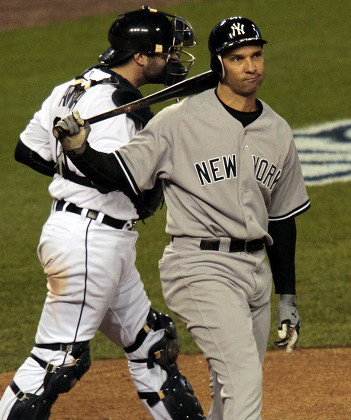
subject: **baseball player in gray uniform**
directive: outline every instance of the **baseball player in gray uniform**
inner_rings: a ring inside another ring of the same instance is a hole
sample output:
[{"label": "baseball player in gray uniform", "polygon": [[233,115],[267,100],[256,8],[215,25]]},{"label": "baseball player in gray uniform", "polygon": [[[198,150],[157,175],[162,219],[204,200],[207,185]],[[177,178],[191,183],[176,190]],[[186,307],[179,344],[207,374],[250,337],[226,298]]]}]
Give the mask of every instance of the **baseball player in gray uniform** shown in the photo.
[{"label": "baseball player in gray uniform", "polygon": [[[232,17],[219,22],[211,31],[209,42],[212,70],[218,74],[218,87],[188,98],[163,110],[127,145],[109,154],[96,152],[86,140],[91,127],[76,113],[57,124],[68,133],[61,141],[74,164],[90,179],[112,189],[121,189],[136,196],[152,187],[158,179],[162,179],[167,207],[167,232],[172,238],[159,264],[164,297],[168,305],[186,325],[208,361],[213,400],[208,419],[243,420],[261,419],[262,391],[262,368],[270,327],[270,297],[273,277],[276,293],[280,295],[278,318],[279,346],[289,353],[296,345],[300,323],[296,304],[295,271],[296,217],[310,207],[292,131],[287,123],[262,100],[257,98],[257,91],[265,76],[263,46],[266,42],[253,22],[243,17]],[[266,257],[265,248],[268,254],[270,266]]]},{"label": "baseball player in gray uniform", "polygon": [[[52,132],[54,124],[74,109],[86,117],[97,114],[142,97],[138,87],[148,83],[160,83],[171,84],[185,77],[189,69],[182,60],[183,47],[195,45],[194,33],[189,23],[183,18],[145,7],[141,9],[120,15],[109,30],[110,48],[100,56],[101,65],[93,67],[80,76],[55,88],[20,136],[15,155],[17,160],[44,174],[54,177],[48,189],[54,200],[51,213],[43,228],[38,249],[38,255],[47,277],[48,291],[31,354],[18,370],[0,402],[0,419],[5,420],[45,420],[50,417],[51,407],[61,393],[68,392],[90,367],[89,343],[98,329],[117,345],[123,347],[129,360],[129,369],[140,397],[152,416],[158,420],[204,418],[202,409],[193,393],[191,386],[180,373],[177,366],[178,345],[175,327],[171,318],[152,309],[135,264],[135,244],[138,234],[132,228],[135,220],[144,216],[145,208],[139,206],[138,200],[119,191],[107,192],[102,185],[93,184],[70,163]],[[143,127],[152,116],[150,108],[95,124],[90,139],[95,148],[105,152],[111,152],[129,142],[132,136]],[[157,186],[147,194],[159,205],[163,190]],[[186,63],[190,65],[194,57],[188,53]],[[109,391],[116,394],[116,401],[118,406],[118,389]],[[130,419],[135,418],[131,407]]]}]

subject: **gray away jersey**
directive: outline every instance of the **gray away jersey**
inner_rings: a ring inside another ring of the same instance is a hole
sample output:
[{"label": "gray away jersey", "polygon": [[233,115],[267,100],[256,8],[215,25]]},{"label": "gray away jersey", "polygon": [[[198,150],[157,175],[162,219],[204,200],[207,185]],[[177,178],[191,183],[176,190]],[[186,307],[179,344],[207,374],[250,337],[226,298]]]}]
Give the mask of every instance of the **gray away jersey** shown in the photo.
[{"label": "gray away jersey", "polygon": [[130,183],[141,190],[150,189],[158,176],[163,179],[166,204],[168,209],[166,232],[173,236],[212,237],[230,237],[248,240],[263,238],[270,244],[271,239],[267,232],[269,221],[280,220],[297,215],[308,209],[310,205],[292,132],[288,124],[266,104],[262,100],[263,110],[258,119],[244,128],[241,123],[227,112],[216,97],[214,88],[198,95],[187,98],[177,104],[167,107],[152,119],[143,131],[137,134],[129,144],[119,149],[116,155],[122,158],[121,164],[125,166],[131,175]]}]

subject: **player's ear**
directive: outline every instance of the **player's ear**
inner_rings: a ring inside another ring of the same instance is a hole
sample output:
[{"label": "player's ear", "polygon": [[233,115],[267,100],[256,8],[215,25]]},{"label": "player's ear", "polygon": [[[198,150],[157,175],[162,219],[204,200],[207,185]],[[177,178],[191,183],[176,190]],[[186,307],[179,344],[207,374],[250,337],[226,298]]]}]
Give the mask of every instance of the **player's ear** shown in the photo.
[{"label": "player's ear", "polygon": [[133,55],[134,59],[135,62],[140,66],[145,66],[147,63],[148,58],[147,54],[146,54],[142,52],[138,52]]}]

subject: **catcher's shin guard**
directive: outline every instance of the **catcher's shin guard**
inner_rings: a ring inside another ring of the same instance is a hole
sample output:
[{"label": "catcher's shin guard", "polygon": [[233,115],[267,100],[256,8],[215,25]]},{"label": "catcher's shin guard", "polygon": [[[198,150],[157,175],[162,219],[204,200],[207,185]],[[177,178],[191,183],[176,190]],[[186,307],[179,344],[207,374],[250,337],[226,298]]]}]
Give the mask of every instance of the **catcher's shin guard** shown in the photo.
[{"label": "catcher's shin guard", "polygon": [[174,364],[171,370],[169,368],[169,375],[158,394],[159,397],[163,402],[168,412],[174,420],[185,420],[189,419],[196,420],[205,420],[203,410],[197,398],[195,397],[193,389],[185,376],[182,375],[178,368],[177,364]]},{"label": "catcher's shin guard", "polygon": [[150,349],[149,356],[149,360],[158,365],[167,372],[167,379],[163,384],[159,392],[139,392],[138,394],[141,399],[146,399],[148,403],[151,407],[161,400],[165,406],[168,412],[173,420],[205,420],[202,408],[197,398],[195,397],[193,389],[186,377],[182,375],[176,363],[176,358],[174,358],[174,349],[173,336],[169,337],[166,330],[164,338],[157,343]]},{"label": "catcher's shin guard", "polygon": [[178,420],[186,420],[190,419],[197,420],[205,420],[202,408],[199,402],[195,396],[191,385],[178,369],[176,362],[179,352],[179,346],[175,324],[170,317],[151,310],[148,317],[148,321],[149,327],[155,331],[162,329],[164,332],[163,337],[156,342],[152,344],[147,353],[147,358],[143,359],[135,359],[128,357],[132,363],[145,363],[148,370],[153,369],[155,365],[159,366],[164,373],[165,380],[160,381],[160,387],[158,391],[143,392],[138,389],[138,394],[141,399],[146,401],[152,412],[152,408],[161,400],[171,419]]},{"label": "catcher's shin guard", "polygon": [[[51,414],[51,408],[57,399],[59,394],[68,392],[76,383],[88,370],[91,364],[90,355],[89,342],[73,343],[71,354],[75,360],[74,365],[64,366],[55,366],[45,362],[32,354],[31,357],[42,367],[47,371],[45,376],[43,385],[44,389],[43,393],[39,395],[24,392],[20,390],[16,383],[12,382],[10,386],[17,399],[11,410],[7,420],[48,420]],[[43,344],[39,347],[45,347]]]},{"label": "catcher's shin guard", "polygon": [[11,382],[10,386],[12,390],[16,395],[17,399],[10,412],[7,420],[46,420],[50,418],[51,412],[51,408],[57,398],[51,399],[43,397],[43,395],[37,395],[29,393],[25,393],[21,391],[18,387],[15,382]]}]

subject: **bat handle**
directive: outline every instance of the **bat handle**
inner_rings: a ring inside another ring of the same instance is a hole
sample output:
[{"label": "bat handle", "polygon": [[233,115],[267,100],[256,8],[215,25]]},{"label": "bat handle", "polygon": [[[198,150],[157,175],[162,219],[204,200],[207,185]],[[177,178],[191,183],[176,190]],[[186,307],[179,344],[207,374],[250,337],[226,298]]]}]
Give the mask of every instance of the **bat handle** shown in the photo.
[{"label": "bat handle", "polygon": [[65,133],[67,133],[63,128],[55,126],[53,129],[53,134],[56,139],[62,139],[64,137]]}]

